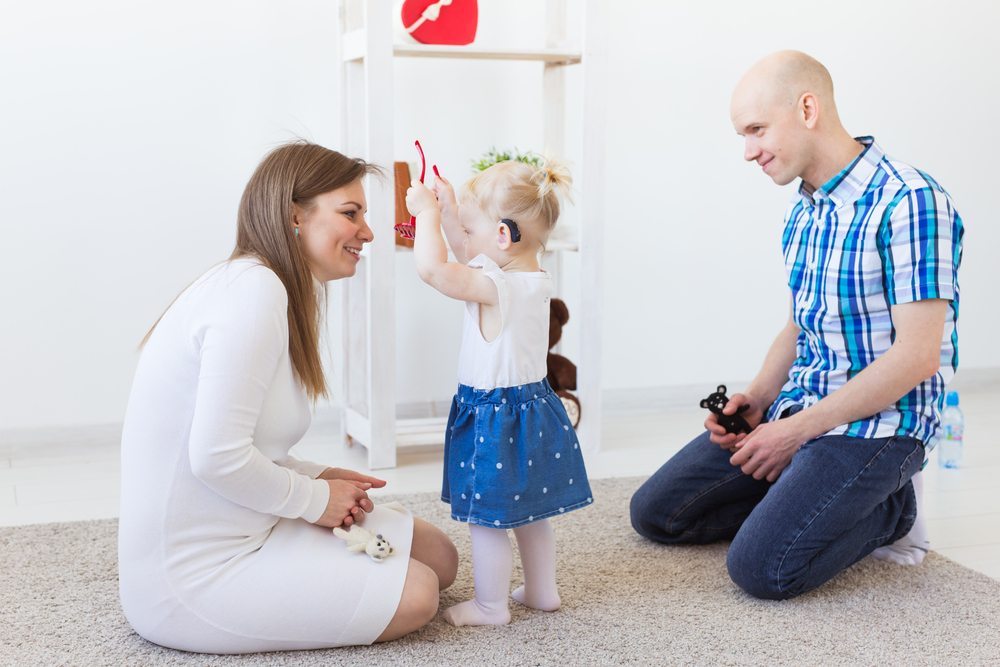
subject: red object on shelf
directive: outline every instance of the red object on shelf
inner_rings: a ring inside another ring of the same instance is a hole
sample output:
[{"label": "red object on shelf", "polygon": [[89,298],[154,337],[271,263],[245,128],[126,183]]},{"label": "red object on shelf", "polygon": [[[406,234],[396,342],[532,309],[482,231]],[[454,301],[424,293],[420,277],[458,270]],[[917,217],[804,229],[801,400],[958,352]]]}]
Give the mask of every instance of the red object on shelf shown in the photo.
[{"label": "red object on shelf", "polygon": [[476,36],[478,20],[478,7],[477,0],[405,0],[400,9],[403,29],[416,41],[423,44],[452,45],[466,45],[472,43]]},{"label": "red object on shelf", "polygon": [[[409,239],[415,238],[415,216],[410,216],[409,222],[405,224],[395,224],[394,229],[403,237]],[[415,141],[415,145],[420,155],[421,161],[421,165],[420,182],[423,183],[426,169],[426,163],[423,151],[419,141]]]}]

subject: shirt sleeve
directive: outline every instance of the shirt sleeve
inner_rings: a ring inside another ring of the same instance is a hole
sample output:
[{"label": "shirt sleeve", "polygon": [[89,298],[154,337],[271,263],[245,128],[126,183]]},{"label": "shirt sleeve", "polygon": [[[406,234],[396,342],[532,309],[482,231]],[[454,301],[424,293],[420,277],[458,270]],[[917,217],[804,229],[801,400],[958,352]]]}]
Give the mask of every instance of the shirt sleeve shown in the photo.
[{"label": "shirt sleeve", "polygon": [[314,522],[322,516],[329,498],[329,485],[295,469],[275,464],[253,445],[253,435],[260,412],[279,361],[288,344],[287,317],[287,295],[283,285],[274,273],[261,265],[242,270],[231,269],[206,297],[203,310],[194,326],[195,341],[200,359],[198,386],[189,444],[189,458],[193,474],[218,494],[234,503],[264,513]]},{"label": "shirt sleeve", "polygon": [[308,461],[299,460],[289,455],[282,464],[285,467],[305,475],[312,479],[316,479],[322,472],[326,470],[329,466]]},{"label": "shirt sleeve", "polygon": [[890,207],[879,231],[879,250],[882,256],[885,288],[891,305],[936,298],[955,300],[958,295],[957,271],[961,261],[963,228],[962,222],[948,195],[942,190],[930,186],[902,191],[895,205]]}]

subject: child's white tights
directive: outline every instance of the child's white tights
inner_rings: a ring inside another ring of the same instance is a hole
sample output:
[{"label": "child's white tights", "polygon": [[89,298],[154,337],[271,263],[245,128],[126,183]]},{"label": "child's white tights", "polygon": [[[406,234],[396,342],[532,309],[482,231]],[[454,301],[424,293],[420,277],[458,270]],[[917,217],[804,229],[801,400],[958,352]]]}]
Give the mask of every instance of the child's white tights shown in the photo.
[{"label": "child's white tights", "polygon": [[517,540],[524,576],[525,583],[510,595],[513,599],[529,607],[545,611],[555,611],[560,607],[561,601],[557,591],[555,575],[555,542],[553,530],[548,520],[542,520],[513,529]]},{"label": "child's white tights", "polygon": [[[510,622],[508,603],[513,557],[511,545],[506,530],[487,528],[470,523],[475,587],[475,598],[446,609],[443,615],[445,620],[455,626],[472,625],[504,625]],[[514,529],[521,557],[526,583],[510,596],[527,606],[548,611],[558,609],[560,604],[555,582],[555,544],[553,531],[547,519]]]}]

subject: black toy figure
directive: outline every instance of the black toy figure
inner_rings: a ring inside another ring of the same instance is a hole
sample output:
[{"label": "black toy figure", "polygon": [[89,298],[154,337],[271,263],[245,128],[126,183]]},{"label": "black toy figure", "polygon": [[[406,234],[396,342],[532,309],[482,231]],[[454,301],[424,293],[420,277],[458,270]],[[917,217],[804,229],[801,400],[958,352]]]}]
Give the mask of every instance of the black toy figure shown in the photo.
[{"label": "black toy figure", "polygon": [[718,423],[724,427],[727,433],[734,434],[744,433],[748,434],[753,430],[740,414],[751,407],[747,404],[741,405],[734,415],[723,415],[723,410],[729,400],[726,394],[727,389],[725,385],[719,385],[716,392],[700,402],[700,407],[708,409],[717,416]]}]

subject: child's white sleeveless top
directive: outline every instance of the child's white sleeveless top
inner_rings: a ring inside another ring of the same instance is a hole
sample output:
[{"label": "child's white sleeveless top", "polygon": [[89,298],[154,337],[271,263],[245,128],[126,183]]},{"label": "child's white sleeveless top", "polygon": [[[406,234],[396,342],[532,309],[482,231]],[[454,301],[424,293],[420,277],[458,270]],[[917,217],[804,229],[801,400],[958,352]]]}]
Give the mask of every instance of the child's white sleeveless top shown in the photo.
[{"label": "child's white sleeveless top", "polygon": [[493,280],[498,290],[502,324],[500,334],[491,342],[486,342],[480,330],[480,303],[466,302],[463,339],[459,360],[458,383],[478,389],[490,390],[503,387],[513,387],[540,381],[546,377],[550,314],[550,300],[553,289],[551,276],[546,272],[505,272],[494,262],[484,255],[478,255],[467,264],[471,268],[482,268],[484,274]]}]

